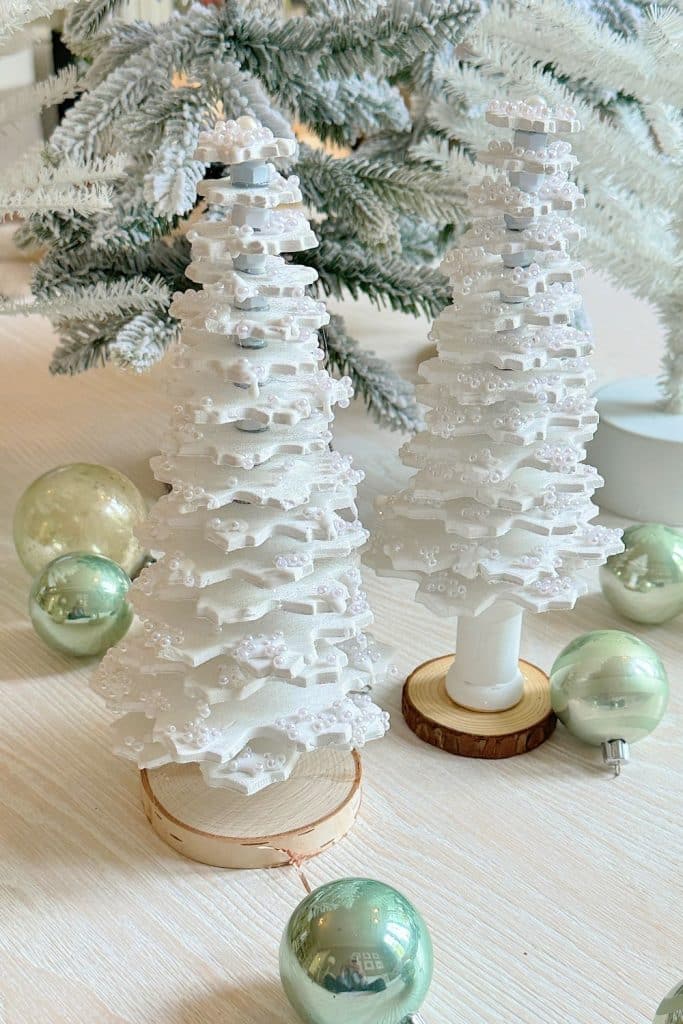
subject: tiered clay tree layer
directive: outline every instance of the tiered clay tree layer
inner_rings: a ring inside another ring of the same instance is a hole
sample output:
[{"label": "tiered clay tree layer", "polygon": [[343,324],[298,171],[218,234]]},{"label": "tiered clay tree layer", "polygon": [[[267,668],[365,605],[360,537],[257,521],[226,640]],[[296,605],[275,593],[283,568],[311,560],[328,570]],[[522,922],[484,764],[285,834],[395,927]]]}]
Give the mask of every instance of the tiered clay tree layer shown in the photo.
[{"label": "tiered clay tree layer", "polygon": [[570,216],[585,200],[569,177],[576,162],[568,143],[556,137],[580,129],[572,110],[549,110],[542,102],[493,104],[486,115],[490,123],[513,130],[511,141],[493,141],[478,159],[499,169],[469,189],[473,224],[441,266],[453,285],[453,303],[436,319],[431,334],[439,355],[421,363],[419,397],[427,408],[426,428],[400,450],[403,463],[417,470],[404,490],[382,502],[380,523],[369,557],[379,574],[400,576],[417,581],[417,599],[439,615],[458,615],[457,655],[445,681],[449,697],[461,706],[483,712],[512,708],[523,698],[523,672],[518,665],[522,610],[570,609],[586,587],[583,570],[622,548],[618,533],[590,523],[599,511],[590,498],[603,481],[582,459],[597,424],[588,359],[593,346],[588,334],[574,325],[581,298],[575,286],[584,269],[570,254],[582,233]]},{"label": "tiered clay tree layer", "polygon": [[176,295],[171,310],[184,324],[169,387],[176,406],[160,456],[151,460],[156,477],[172,488],[153,508],[147,539],[159,560],[143,571],[132,590],[142,629],[105,657],[95,683],[116,715],[116,751],[143,768],[199,761],[206,783],[250,794],[288,778],[300,756],[327,746],[349,750],[385,733],[388,718],[367,695],[371,685],[388,671],[385,653],[365,631],[373,619],[362,587],[357,550],[368,538],[356,514],[356,486],[362,476],[345,456],[330,450],[333,406],[349,404],[350,380],[334,380],[324,368],[318,333],[329,320],[325,305],[305,295],[316,271],[287,263],[283,255],[318,244],[303,211],[291,207],[302,201],[296,177],[284,178],[269,161],[293,156],[294,145],[248,119],[224,123],[201,137],[198,158],[228,166],[228,177],[201,183],[208,210],[189,232],[193,258],[187,275],[202,288]]}]

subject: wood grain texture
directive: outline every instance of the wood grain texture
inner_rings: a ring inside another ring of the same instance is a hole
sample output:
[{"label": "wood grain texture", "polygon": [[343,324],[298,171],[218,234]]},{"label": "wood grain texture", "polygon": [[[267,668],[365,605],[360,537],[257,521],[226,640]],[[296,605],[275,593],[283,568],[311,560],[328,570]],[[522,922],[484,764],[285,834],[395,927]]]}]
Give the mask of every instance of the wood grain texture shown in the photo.
[{"label": "wood grain texture", "polygon": [[205,864],[232,869],[270,868],[296,864],[322,853],[348,833],[357,815],[361,800],[361,761],[358,753],[321,749],[298,761],[290,778],[280,785],[267,788],[249,798],[228,790],[207,787],[197,765],[169,765],[140,773],[143,806],[148,820],[161,839],[180,854]]},{"label": "wood grain texture", "polygon": [[[153,834],[141,808],[138,772],[109,753],[109,715],[88,686],[95,662],[70,660],[45,648],[32,631],[26,611],[29,583],[11,544],[11,513],[22,489],[43,470],[76,459],[113,464],[135,480],[150,500],[160,493],[146,468],[169,408],[162,397],[159,369],[144,377],[125,377],[113,370],[95,370],[85,378],[50,378],[46,370],[54,340],[43,320],[0,320],[2,354],[0,533],[0,1012],[1,1024],[296,1024],[278,981],[277,952],[282,929],[305,891],[296,870],[225,872],[180,857]],[[526,756],[494,761],[450,757],[414,737],[400,715],[401,681],[420,663],[454,649],[454,621],[436,619],[413,601],[414,586],[366,575],[379,639],[393,644],[402,678],[381,688],[377,698],[392,715],[392,732],[364,749],[363,807],[347,838],[304,867],[311,886],[345,875],[367,875],[395,884],[419,906],[433,934],[436,973],[423,1015],[434,1024],[649,1024],[660,1000],[683,975],[682,901],[680,878],[683,808],[683,620],[636,630],[659,650],[671,677],[671,707],[655,733],[633,748],[633,760],[617,781],[599,766],[599,752],[578,743],[560,725],[548,742]],[[656,370],[658,354],[651,312],[588,281],[589,312],[598,329],[596,364],[601,377]],[[372,527],[372,497],[406,478],[395,452],[404,438],[379,431],[356,406],[339,414],[334,446],[352,453],[367,473],[358,497],[364,522]],[[569,639],[593,627],[636,629],[619,618],[596,592],[570,612],[526,616],[522,654],[546,671]],[[427,324],[348,302],[344,310],[352,334],[406,368],[426,339]],[[13,267],[5,266],[3,292],[18,278]]]},{"label": "wood grain texture", "polygon": [[530,752],[550,737],[555,729],[556,718],[550,706],[548,676],[540,669],[522,660],[518,663],[524,679],[524,693],[518,704],[508,710],[490,713],[469,710],[453,703],[446,690],[446,675],[454,660],[452,654],[430,660],[417,667],[408,677],[402,691],[402,713],[410,729],[423,741],[448,753],[464,757],[501,759]]}]

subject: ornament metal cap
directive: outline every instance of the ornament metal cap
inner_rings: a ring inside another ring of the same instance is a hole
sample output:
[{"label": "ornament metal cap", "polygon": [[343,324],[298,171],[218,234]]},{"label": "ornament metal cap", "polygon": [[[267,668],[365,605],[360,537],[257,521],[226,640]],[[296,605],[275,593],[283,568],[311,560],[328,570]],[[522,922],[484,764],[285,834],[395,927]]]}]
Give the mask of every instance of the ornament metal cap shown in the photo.
[{"label": "ornament metal cap", "polygon": [[610,739],[612,740],[603,741],[601,745],[603,761],[606,765],[613,767],[615,777],[620,775],[622,765],[626,764],[630,759],[630,748],[628,742],[622,739]]}]

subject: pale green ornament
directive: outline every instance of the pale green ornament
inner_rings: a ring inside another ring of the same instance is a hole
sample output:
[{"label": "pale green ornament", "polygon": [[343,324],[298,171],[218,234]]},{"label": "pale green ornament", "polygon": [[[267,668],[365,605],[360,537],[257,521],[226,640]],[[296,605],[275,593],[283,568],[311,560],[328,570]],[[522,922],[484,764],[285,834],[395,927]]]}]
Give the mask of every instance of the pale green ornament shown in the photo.
[{"label": "pale green ornament", "polygon": [[683,536],[675,530],[659,524],[643,524],[630,527],[623,534],[625,550],[610,557],[600,571],[600,581],[604,595],[616,610],[625,617],[640,623],[656,624],[665,622],[683,612]]},{"label": "pale green ornament", "polygon": [[345,878],[324,885],[305,898],[294,911],[285,930],[280,947],[280,974],[284,990],[304,1024],[402,1024],[419,1019],[417,1012],[425,998],[432,978],[433,958],[431,939],[424,921],[413,905],[398,891],[383,883],[363,878]]},{"label": "pale green ornament", "polygon": [[89,552],[111,558],[131,577],[144,565],[145,553],[133,532],[144,522],[147,513],[145,503],[139,491],[129,479],[117,470],[106,466],[84,463],[73,463],[49,471],[33,482],[18,501],[14,518],[14,541],[18,556],[32,577],[58,556],[73,552]]},{"label": "pale green ornament", "polygon": [[683,1024],[683,983],[679,983],[668,994],[659,1005],[653,1024]]},{"label": "pale green ornament", "polygon": [[126,597],[131,582],[120,567],[110,559],[82,552],[62,556],[54,560],[36,577],[30,594],[29,610],[36,633],[51,647],[64,653],[81,657],[101,654],[123,637],[131,624],[134,612]]},{"label": "pale green ornament", "polygon": [[550,692],[552,707],[560,720],[574,736],[589,744],[602,747],[604,762],[614,767],[616,775],[629,756],[629,744],[638,741],[651,733],[664,715],[668,698],[668,680],[663,664],[654,649],[633,634],[616,630],[598,630],[581,635],[565,647],[553,664],[550,675]]}]

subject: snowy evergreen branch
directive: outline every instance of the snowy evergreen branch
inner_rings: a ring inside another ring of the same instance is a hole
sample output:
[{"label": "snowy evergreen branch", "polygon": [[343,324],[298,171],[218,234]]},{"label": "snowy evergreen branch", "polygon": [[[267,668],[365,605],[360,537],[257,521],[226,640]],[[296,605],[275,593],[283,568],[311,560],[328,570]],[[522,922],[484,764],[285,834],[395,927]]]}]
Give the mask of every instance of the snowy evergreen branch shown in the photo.
[{"label": "snowy evergreen branch", "polygon": [[304,120],[320,139],[340,145],[354,145],[359,138],[383,131],[406,131],[410,125],[410,114],[398,89],[370,74],[358,75],[354,74],[342,79],[326,79],[314,72],[306,76],[291,75],[281,83],[277,91],[277,97],[283,107]]},{"label": "snowy evergreen branch", "polygon": [[389,0],[368,17],[340,19],[330,43],[330,53],[323,57],[322,65],[329,74],[330,68],[342,74],[352,70],[359,71],[366,67],[383,68],[386,74],[396,74],[402,69],[412,65],[427,52],[438,50],[440,46],[457,40],[480,12],[478,0]]},{"label": "snowy evergreen branch", "polygon": [[81,55],[87,55],[91,52],[93,44],[92,37],[101,31],[104,22],[117,13],[123,0],[79,0],[66,14],[63,33],[64,41],[72,52]]},{"label": "snowy evergreen branch", "polygon": [[57,10],[64,7],[64,0],[0,0],[0,47],[4,45],[12,36],[23,29],[31,22],[43,17],[49,17]]},{"label": "snowy evergreen branch", "polygon": [[52,162],[40,146],[31,150],[16,164],[5,170],[0,186],[0,209],[7,213],[20,213],[26,216],[57,211],[67,214],[93,215],[110,209],[112,204],[112,190],[111,183],[122,175],[125,161],[121,156],[113,156],[98,160],[86,165],[67,160],[57,164]]},{"label": "snowy evergreen branch", "polygon": [[0,303],[0,313],[33,315],[37,314],[46,315],[58,326],[65,320],[80,320],[99,319],[139,310],[151,310],[167,306],[170,299],[167,287],[160,281],[138,278],[114,282],[100,282],[88,287],[64,287],[44,299],[10,300]]},{"label": "snowy evergreen branch", "polygon": [[335,238],[323,224],[315,228],[321,237],[318,248],[301,254],[300,261],[315,267],[320,276],[320,286],[325,294],[343,298],[346,291],[356,298],[365,293],[377,306],[388,305],[393,309],[416,316],[422,314],[433,317],[448,303],[450,294],[447,280],[438,272],[396,254],[386,257],[378,256],[351,238]]},{"label": "snowy evergreen branch", "polygon": [[178,337],[178,325],[167,316],[163,316],[149,312],[143,312],[126,323],[118,330],[114,339],[109,346],[108,354],[111,361],[122,368],[138,373],[144,372],[160,359],[168,347]]},{"label": "snowy evergreen branch", "polygon": [[158,35],[157,27],[150,22],[138,21],[131,23],[115,21],[104,29],[98,37],[92,41],[94,55],[85,77],[85,84],[90,91],[105,81],[110,74],[146,47],[151,47]]},{"label": "snowy evergreen branch", "polygon": [[[385,160],[370,160],[355,156],[335,158],[319,150],[302,147],[297,167],[306,201],[316,209],[324,209],[327,203],[331,208],[331,215],[342,224],[355,223],[358,237],[371,245],[397,250],[400,246],[396,213],[411,213],[420,217],[448,222],[456,216],[456,205],[452,179],[417,164],[396,165]],[[326,201],[329,196],[335,197],[332,205]]]},{"label": "snowy evergreen branch", "polygon": [[35,84],[8,91],[8,95],[0,101],[0,126],[16,123],[25,118],[37,115],[44,109],[62,103],[65,99],[74,97],[79,90],[79,75],[75,66],[68,66],[57,74]]},{"label": "snowy evergreen branch", "polygon": [[131,317],[113,316],[104,320],[83,321],[75,320],[61,331],[61,341],[53,356],[49,371],[55,374],[76,374],[96,366],[103,366],[110,360],[125,369],[141,372],[149,368],[178,337],[180,325],[166,314],[157,314],[147,311]]},{"label": "snowy evergreen branch", "polygon": [[[435,141],[429,132],[468,156],[487,145],[490,135],[482,126],[478,112],[491,100],[507,92],[513,99],[542,94],[548,103],[573,105],[583,126],[574,146],[580,161],[577,180],[588,194],[586,254],[594,265],[607,273],[618,283],[658,306],[667,337],[664,390],[672,411],[683,410],[683,333],[680,329],[681,252],[683,215],[683,79],[679,76],[683,51],[683,18],[678,7],[649,9],[640,17],[635,4],[629,8],[632,18],[620,20],[620,8],[612,6],[601,25],[593,5],[568,3],[563,0],[525,0],[513,9],[505,0],[496,0],[458,49],[458,60],[438,68],[439,90],[426,108],[427,135],[414,147],[423,155]],[[462,164],[454,170],[463,183],[468,180],[468,165]],[[621,31],[610,31],[617,22]]]},{"label": "snowy evergreen branch", "polygon": [[99,184],[87,189],[59,185],[12,189],[0,184],[0,210],[3,216],[18,214],[29,216],[52,212],[56,209],[69,213],[77,213],[85,215],[93,215],[108,210],[112,204],[112,190],[108,185]]},{"label": "snowy evergreen branch", "polygon": [[[87,58],[83,93],[50,139],[49,160],[86,164],[102,154],[126,153],[126,176],[115,183],[111,206],[93,216],[56,210],[32,217],[18,232],[22,244],[48,247],[32,284],[40,302],[91,286],[132,288],[137,280],[162,281],[170,293],[193,286],[184,275],[190,256],[181,228],[196,207],[195,185],[200,176],[222,176],[220,164],[207,169],[193,157],[198,133],[220,117],[254,116],[279,136],[291,135],[290,118],[325,139],[358,149],[339,159],[304,147],[288,169],[299,174],[305,198],[323,228],[323,245],[312,258],[320,265],[320,288],[338,294],[344,289],[406,311],[434,313],[445,294],[442,280],[422,264],[437,257],[452,223],[460,221],[462,190],[448,168],[409,151],[415,135],[410,106],[397,86],[423,74],[416,64],[455,44],[477,11],[471,0],[314,1],[307,16],[288,19],[267,14],[269,7],[228,0],[218,7],[193,6],[161,25],[117,22],[115,0],[81,0],[68,17],[67,32],[74,48]],[[54,372],[74,372],[110,360],[140,368],[157,358],[177,331],[163,304],[153,310],[137,308],[88,322],[75,316],[58,322],[61,342],[53,363]],[[348,343],[346,356],[353,364],[359,392],[364,371],[374,411],[384,410],[394,424],[398,415],[391,396],[402,394],[391,374],[383,393],[379,377],[389,370]]]},{"label": "snowy evergreen branch", "polygon": [[321,333],[323,346],[329,366],[342,375],[348,375],[352,380],[356,394],[361,396],[374,419],[391,429],[414,432],[419,427],[421,420],[412,385],[401,379],[386,361],[360,348],[358,342],[347,334],[342,319],[333,314],[328,325]]}]

